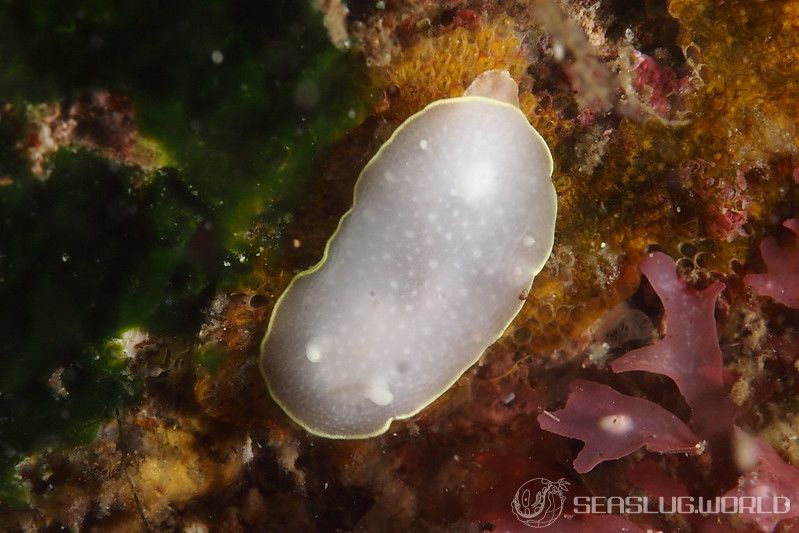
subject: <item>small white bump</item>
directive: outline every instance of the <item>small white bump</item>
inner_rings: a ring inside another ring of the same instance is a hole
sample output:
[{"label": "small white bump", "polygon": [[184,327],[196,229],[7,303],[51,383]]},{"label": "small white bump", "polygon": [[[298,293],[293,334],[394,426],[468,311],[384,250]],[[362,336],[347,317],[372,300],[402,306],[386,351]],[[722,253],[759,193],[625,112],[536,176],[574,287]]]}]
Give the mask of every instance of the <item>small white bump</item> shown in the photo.
[{"label": "small white bump", "polygon": [[628,433],[632,430],[634,425],[632,420],[629,416],[622,414],[615,414],[604,417],[598,421],[598,425],[603,431],[619,435]]},{"label": "small white bump", "polygon": [[319,362],[322,358],[323,355],[319,340],[314,339],[307,343],[305,353],[306,357],[310,362],[315,363]]},{"label": "small white bump", "polygon": [[428,146],[428,142],[426,139],[422,139],[419,143],[420,148],[423,150],[427,150]]},{"label": "small white bump", "polygon": [[390,404],[393,402],[394,396],[383,381],[374,381],[368,385],[366,392],[366,397],[378,406],[385,406]]},{"label": "small white bump", "polygon": [[535,238],[530,235],[526,235],[523,239],[523,244],[528,247],[533,246],[536,242]]}]

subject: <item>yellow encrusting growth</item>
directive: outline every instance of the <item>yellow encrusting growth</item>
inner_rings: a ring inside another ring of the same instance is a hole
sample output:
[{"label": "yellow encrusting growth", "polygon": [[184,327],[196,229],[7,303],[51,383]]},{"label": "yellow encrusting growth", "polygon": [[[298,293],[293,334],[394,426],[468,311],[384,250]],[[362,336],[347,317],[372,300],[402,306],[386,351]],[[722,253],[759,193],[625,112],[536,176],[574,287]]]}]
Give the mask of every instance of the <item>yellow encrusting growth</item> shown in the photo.
[{"label": "yellow encrusting growth", "polygon": [[523,52],[520,34],[515,28],[513,20],[504,14],[493,19],[484,20],[474,29],[463,27],[447,30],[433,37],[421,40],[403,51],[398,59],[388,65],[377,70],[375,74],[380,85],[399,88],[399,96],[388,111],[391,116],[401,120],[433,101],[461,95],[474,78],[483,72],[496,69],[509,71],[513,79],[520,83],[520,107],[529,118],[536,103],[535,98],[524,84],[528,62]]},{"label": "yellow encrusting growth", "polygon": [[725,162],[735,163],[743,161],[756,163],[776,152],[799,153],[799,128],[796,122],[799,104],[795,97],[799,90],[799,4],[796,0],[760,2],[756,3],[741,1],[717,3],[694,0],[671,0],[668,11],[682,24],[680,43],[687,51],[687,56],[694,61],[703,86],[693,97],[693,107],[705,110],[698,118],[696,130],[713,127],[713,135],[705,138],[713,141],[711,156]]}]

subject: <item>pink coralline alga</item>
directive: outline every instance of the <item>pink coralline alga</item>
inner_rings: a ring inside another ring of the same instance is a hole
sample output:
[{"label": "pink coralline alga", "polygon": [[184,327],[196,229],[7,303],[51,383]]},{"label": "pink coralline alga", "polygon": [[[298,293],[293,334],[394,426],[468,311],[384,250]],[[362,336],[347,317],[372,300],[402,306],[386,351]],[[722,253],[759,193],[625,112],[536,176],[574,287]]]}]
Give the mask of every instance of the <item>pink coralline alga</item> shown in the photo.
[{"label": "pink coralline alga", "polygon": [[641,264],[641,271],[648,279],[664,306],[665,333],[663,338],[652,345],[631,351],[613,362],[610,366],[614,372],[643,371],[666,375],[674,381],[692,410],[692,420],[704,436],[729,432],[734,418],[733,409],[724,389],[722,355],[718,340],[714,313],[717,297],[725,287],[724,283],[716,282],[701,291],[688,288],[678,275],[674,261],[666,254],[655,252],[647,257]]},{"label": "pink coralline alga", "polygon": [[606,385],[584,380],[577,380],[571,383],[569,396],[565,408],[553,413],[546,412],[538,416],[538,422],[544,430],[583,441],[585,445],[575,459],[573,465],[578,473],[588,472],[600,462],[621,458],[645,446],[648,450],[663,453],[690,452],[695,453],[701,451],[700,439],[677,417],[653,402],[643,399],[625,395]]},{"label": "pink coralline alga", "polygon": [[634,87],[638,93],[647,98],[649,104],[659,116],[667,116],[671,108],[669,98],[678,92],[685,84],[685,80],[678,78],[672,70],[657,63],[655,59],[643,53],[636,51],[633,69],[635,76],[633,83]]},{"label": "pink coralline alga", "polygon": [[748,219],[750,201],[746,191],[748,186],[743,172],[739,170],[736,175],[734,184],[727,184],[719,185],[713,194],[716,201],[712,204],[710,215],[715,216],[709,228],[712,234],[723,240],[730,241],[737,236],[746,234],[743,228]]},{"label": "pink coralline alga", "polygon": [[710,170],[714,165],[710,162],[698,159],[683,162],[678,171],[678,176],[682,184],[702,201],[704,212],[703,223],[707,232],[713,237],[725,241],[730,241],[738,236],[745,235],[743,227],[747,221],[751,202],[747,194],[748,186],[744,173],[738,169],[734,180],[721,180],[713,176]]},{"label": "pink coralline alga", "polygon": [[736,487],[727,492],[724,496],[742,498],[742,497],[757,498],[752,500],[759,503],[761,509],[747,509],[740,512],[742,519],[755,524],[761,531],[771,533],[780,521],[792,518],[799,517],[799,470],[782,460],[778,453],[764,440],[758,437],[747,435],[741,430],[736,428],[736,433],[740,448],[744,449],[744,453],[751,456],[745,459],[755,465],[753,469],[740,478]]},{"label": "pink coralline alga", "polygon": [[[784,305],[799,310],[799,248],[780,247],[774,237],[766,237],[761,241],[760,248],[761,255],[767,267],[767,272],[763,274],[747,274],[744,279],[745,283],[762,296],[767,296]],[[799,236],[799,219],[790,219],[785,221],[783,225]]]}]

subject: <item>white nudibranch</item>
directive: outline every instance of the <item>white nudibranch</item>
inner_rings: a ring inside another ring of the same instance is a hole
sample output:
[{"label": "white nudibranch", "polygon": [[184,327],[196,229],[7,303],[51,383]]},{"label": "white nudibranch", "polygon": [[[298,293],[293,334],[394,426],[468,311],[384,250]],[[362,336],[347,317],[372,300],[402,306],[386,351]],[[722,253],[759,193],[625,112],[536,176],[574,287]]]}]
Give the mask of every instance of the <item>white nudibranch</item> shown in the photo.
[{"label": "white nudibranch", "polygon": [[504,331],[522,307],[521,294],[525,294],[552,251],[557,201],[551,178],[553,166],[549,148],[518,107],[518,87],[506,71],[489,71],[479,76],[462,97],[435,101],[403,123],[364,168],[355,186],[354,201],[327,244],[322,260],[314,267],[297,275],[275,305],[261,349],[261,368],[272,397],[294,421],[311,433],[330,438],[365,438],[386,432],[392,420],[413,416],[446,391]]}]

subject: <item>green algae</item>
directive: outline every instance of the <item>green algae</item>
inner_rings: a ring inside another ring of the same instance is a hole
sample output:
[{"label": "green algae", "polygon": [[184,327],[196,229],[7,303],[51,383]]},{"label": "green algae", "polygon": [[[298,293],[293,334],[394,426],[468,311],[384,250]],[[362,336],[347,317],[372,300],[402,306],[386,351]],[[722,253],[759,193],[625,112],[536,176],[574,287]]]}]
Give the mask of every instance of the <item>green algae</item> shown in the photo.
[{"label": "green algae", "polygon": [[331,47],[318,15],[306,2],[192,2],[185,0],[166,3],[150,1],[112,3],[82,0],[62,1],[53,0],[41,2],[7,1],[0,27],[5,37],[0,49],[10,64],[0,79],[0,100],[57,100],[93,88],[119,89],[134,97],[139,131],[157,141],[174,164],[182,169],[184,178],[217,216],[224,242],[232,249],[246,251],[244,231],[271,200],[301,190],[300,174],[307,173],[320,158],[328,141],[349,129],[363,113],[362,82],[352,57]]},{"label": "green algae", "polygon": [[[89,151],[61,151],[55,157],[52,174],[47,181],[20,180],[0,192],[0,249],[4,255],[0,267],[0,306],[3,318],[0,323],[0,439],[12,464],[26,451],[54,445],[82,443],[92,439],[100,422],[134,391],[133,378],[127,374],[125,360],[106,343],[108,337],[130,326],[142,326],[151,331],[179,331],[196,323],[200,316],[199,305],[208,300],[217,274],[208,271],[192,254],[192,240],[203,228],[204,214],[191,194],[173,191],[184,186],[168,173],[156,173],[146,184],[136,186],[139,171],[105,160]],[[167,211],[177,224],[160,224]]]},{"label": "green algae", "polygon": [[195,359],[197,365],[206,370],[212,375],[216,374],[223,361],[225,353],[223,347],[213,344],[211,345],[205,346],[198,350]]},{"label": "green algae", "polygon": [[[219,287],[234,285],[249,269],[248,260],[257,254],[276,252],[278,234],[259,235],[252,227],[280,228],[329,145],[364,117],[366,88],[356,58],[331,47],[317,13],[305,2],[210,1],[206,2],[106,2],[83,0],[33,2],[0,0],[0,106],[7,101],[19,109],[26,105],[54,101],[67,105],[86,91],[110,88],[133,98],[137,131],[157,146],[167,166],[152,171],[122,164],[88,150],[62,149],[48,162],[49,176],[44,182],[33,178],[22,150],[27,132],[19,112],[3,114],[0,124],[0,177],[12,178],[9,186],[0,187],[0,475],[0,501],[22,503],[25,495],[14,479],[14,465],[34,450],[89,442],[116,408],[135,397],[138,385],[112,338],[129,327],[141,327],[154,334],[194,335],[210,298]],[[222,356],[214,350],[198,354],[198,366],[214,369]]]}]

